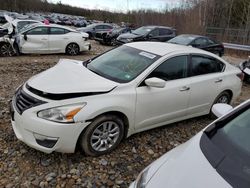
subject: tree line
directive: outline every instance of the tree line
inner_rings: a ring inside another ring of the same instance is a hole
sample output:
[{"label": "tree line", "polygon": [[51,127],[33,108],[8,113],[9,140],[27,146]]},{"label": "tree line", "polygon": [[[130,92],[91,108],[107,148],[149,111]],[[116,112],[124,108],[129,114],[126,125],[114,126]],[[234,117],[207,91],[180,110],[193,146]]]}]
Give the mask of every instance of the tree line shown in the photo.
[{"label": "tree line", "polygon": [[180,2],[180,6],[173,8],[168,7],[166,2],[166,7],[161,8],[162,11],[148,10],[136,10],[125,13],[121,12],[113,12],[102,10],[93,10],[65,5],[60,2],[56,3],[57,4],[50,3],[46,0],[6,0],[0,3],[0,10],[16,11],[21,13],[30,12],[53,12],[73,15],[84,16],[89,19],[102,20],[106,20],[117,23],[122,22],[128,22],[133,24],[138,27],[142,25],[153,24],[170,26],[176,28],[179,33],[195,33],[204,34],[206,31],[206,27],[214,27],[227,29],[228,28],[240,29],[247,32],[245,34],[250,31],[250,0],[183,0]]}]

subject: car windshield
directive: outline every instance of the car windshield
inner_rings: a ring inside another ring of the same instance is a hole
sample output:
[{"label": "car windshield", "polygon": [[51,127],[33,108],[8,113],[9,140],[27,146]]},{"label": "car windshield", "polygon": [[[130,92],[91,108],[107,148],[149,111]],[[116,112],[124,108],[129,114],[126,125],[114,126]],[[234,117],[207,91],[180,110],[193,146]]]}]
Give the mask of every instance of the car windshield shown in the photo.
[{"label": "car windshield", "polygon": [[249,105],[242,110],[241,110],[215,123],[215,127],[210,130],[209,131],[209,127],[205,132],[209,139],[206,139],[204,135],[202,136],[200,144],[203,153],[211,164],[222,177],[229,183],[234,187],[249,187],[250,183],[250,135],[250,112]]},{"label": "car windshield", "polygon": [[153,30],[153,27],[141,27],[137,29],[132,32],[133,34],[140,35],[144,35],[148,33]]},{"label": "car windshield", "polygon": [[124,45],[124,46],[119,47],[112,50],[94,59],[88,64],[87,63],[87,68],[92,71],[101,76],[111,80],[114,81],[121,83],[126,83],[132,80],[145,70],[145,69],[157,60],[160,56],[147,52],[130,47]]},{"label": "car windshield", "polygon": [[168,41],[168,43],[178,44],[185,45],[189,45],[195,38],[195,37],[183,35],[179,35],[181,36],[178,36]]},{"label": "car windshield", "polygon": [[250,155],[250,109],[249,109],[244,112],[231,121],[225,126],[219,130],[220,134],[221,134],[229,140],[233,146],[237,148],[241,151],[249,155]]},{"label": "car windshield", "polygon": [[28,24],[24,26],[19,30],[19,33],[22,33],[34,27],[34,24]]}]

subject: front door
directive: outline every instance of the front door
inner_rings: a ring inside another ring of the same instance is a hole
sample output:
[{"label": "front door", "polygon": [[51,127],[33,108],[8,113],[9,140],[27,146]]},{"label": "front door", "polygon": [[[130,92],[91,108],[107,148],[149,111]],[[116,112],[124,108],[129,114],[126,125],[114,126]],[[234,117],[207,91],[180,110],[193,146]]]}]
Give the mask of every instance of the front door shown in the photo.
[{"label": "front door", "polygon": [[30,30],[23,34],[19,35],[19,44],[18,42],[19,48],[21,53],[47,53],[49,52],[48,33],[48,27],[44,27],[40,26],[42,27],[37,27]]},{"label": "front door", "polygon": [[166,84],[164,88],[157,88],[146,86],[145,81],[136,88],[137,95],[135,123],[135,127],[136,131],[140,131],[159,126],[176,121],[182,119],[186,116],[190,92],[189,87],[189,83],[186,81],[188,60],[187,56],[178,56],[167,60],[161,64],[154,70],[152,71],[146,79],[149,78],[156,77],[165,80]]}]

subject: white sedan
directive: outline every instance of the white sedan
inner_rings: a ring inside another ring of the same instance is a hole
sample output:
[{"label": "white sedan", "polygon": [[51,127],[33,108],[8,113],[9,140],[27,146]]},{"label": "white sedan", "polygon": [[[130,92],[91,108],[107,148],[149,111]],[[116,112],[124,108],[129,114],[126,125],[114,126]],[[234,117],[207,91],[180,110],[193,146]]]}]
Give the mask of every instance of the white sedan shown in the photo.
[{"label": "white sedan", "polygon": [[233,110],[231,110],[230,106],[225,104],[215,104],[212,111],[216,114],[227,114],[214,122],[187,142],[168,152],[150,165],[141,172],[136,181],[131,184],[129,188],[163,188],[167,187],[176,188],[227,188],[235,187],[240,188],[250,188],[250,128],[250,99]]},{"label": "white sedan", "polygon": [[83,51],[87,51],[91,49],[91,44],[87,41],[88,37],[88,33],[82,33],[70,28],[54,24],[47,24],[39,23],[37,24],[32,24],[27,27],[23,28],[18,34],[15,39],[14,45],[20,53],[27,54],[42,54],[61,53],[65,53],[71,55],[76,55]]},{"label": "white sedan", "polygon": [[78,143],[87,154],[95,156],[107,153],[117,147],[121,140],[135,133],[194,117],[209,114],[213,103],[229,103],[240,94],[242,83],[242,74],[240,70],[213,54],[191,47],[155,42],[138,42],[124,45],[107,52],[99,56],[84,62],[64,59],[55,66],[33,77],[18,89],[12,101],[12,124],[17,138],[34,148],[49,153],[54,151],[65,152],[74,152]]}]

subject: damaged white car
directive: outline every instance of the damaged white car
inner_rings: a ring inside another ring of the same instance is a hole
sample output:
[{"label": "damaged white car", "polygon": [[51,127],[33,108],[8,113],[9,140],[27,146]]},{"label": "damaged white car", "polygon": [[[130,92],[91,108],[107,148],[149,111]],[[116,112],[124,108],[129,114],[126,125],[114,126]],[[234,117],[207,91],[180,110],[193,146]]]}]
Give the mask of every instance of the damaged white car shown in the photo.
[{"label": "damaged white car", "polygon": [[0,33],[0,56],[12,56],[16,53],[15,52],[12,45],[14,40],[13,41],[13,36],[14,36],[18,33],[24,28],[28,25],[36,23],[41,23],[41,22],[36,20],[20,19],[14,19],[9,16],[5,15],[5,19],[7,20],[7,23],[1,26]]}]

